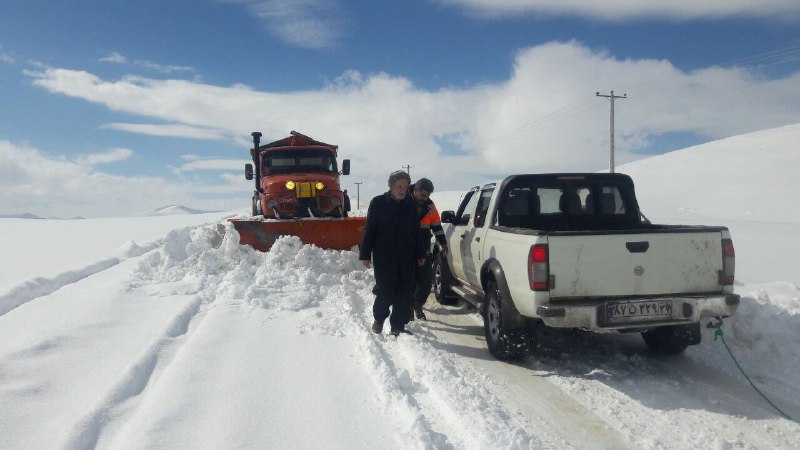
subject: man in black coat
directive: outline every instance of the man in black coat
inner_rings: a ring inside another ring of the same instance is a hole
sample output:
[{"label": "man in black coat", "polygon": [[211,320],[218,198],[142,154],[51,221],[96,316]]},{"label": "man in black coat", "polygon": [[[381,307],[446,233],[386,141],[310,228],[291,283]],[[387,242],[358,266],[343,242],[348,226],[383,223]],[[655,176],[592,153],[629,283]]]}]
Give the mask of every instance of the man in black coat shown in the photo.
[{"label": "man in black coat", "polygon": [[373,306],[373,315],[375,320],[372,326],[373,332],[381,334],[385,320],[389,316],[392,336],[407,332],[404,327],[410,320],[415,287],[415,267],[424,264],[426,251],[420,228],[420,224],[416,206],[406,193],[411,179],[405,171],[397,171],[390,174],[388,182],[389,191],[372,199],[369,205],[366,224],[358,257],[367,268],[371,267],[370,258],[374,264],[375,284],[373,292],[376,296]]}]

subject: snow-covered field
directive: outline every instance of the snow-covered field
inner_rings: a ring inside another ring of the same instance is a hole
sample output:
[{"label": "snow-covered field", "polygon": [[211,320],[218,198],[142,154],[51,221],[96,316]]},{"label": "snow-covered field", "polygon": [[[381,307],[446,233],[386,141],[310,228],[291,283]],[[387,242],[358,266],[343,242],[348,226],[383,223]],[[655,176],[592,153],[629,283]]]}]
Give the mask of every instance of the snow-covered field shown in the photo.
[{"label": "snow-covered field", "polygon": [[[266,255],[241,246],[222,213],[72,221],[0,219],[0,434],[0,448],[470,448],[720,448],[800,448],[800,425],[781,418],[747,384],[711,330],[704,330],[704,342],[674,357],[651,355],[638,336],[542,330],[536,352],[518,364],[494,361],[485,348],[480,317],[467,307],[443,307],[429,300],[429,321],[409,325],[416,335],[394,339],[370,333],[373,276],[352,252],[324,251],[285,237]],[[755,383],[785,412],[800,417],[800,264],[800,214],[785,211],[800,183],[795,175],[800,169],[794,143],[800,139],[800,126],[742,136],[633,163],[618,169],[634,177],[643,211],[652,221],[729,225],[737,251],[737,292],[744,297],[737,315],[724,323],[725,338]],[[454,208],[459,193],[433,193],[441,210]]]}]

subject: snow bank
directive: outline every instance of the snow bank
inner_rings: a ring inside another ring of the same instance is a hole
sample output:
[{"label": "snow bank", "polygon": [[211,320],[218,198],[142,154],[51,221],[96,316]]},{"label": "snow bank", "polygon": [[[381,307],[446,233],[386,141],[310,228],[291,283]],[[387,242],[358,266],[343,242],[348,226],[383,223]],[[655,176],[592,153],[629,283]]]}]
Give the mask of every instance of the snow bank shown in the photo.
[{"label": "snow bank", "polygon": [[[746,371],[778,383],[791,383],[797,381],[800,370],[800,354],[797,350],[800,345],[800,288],[789,283],[773,283],[766,285],[737,286],[737,292],[742,296],[740,305],[735,315],[725,320],[723,328],[724,337],[734,354],[745,366]],[[704,343],[705,347],[720,346],[708,334]]]}]

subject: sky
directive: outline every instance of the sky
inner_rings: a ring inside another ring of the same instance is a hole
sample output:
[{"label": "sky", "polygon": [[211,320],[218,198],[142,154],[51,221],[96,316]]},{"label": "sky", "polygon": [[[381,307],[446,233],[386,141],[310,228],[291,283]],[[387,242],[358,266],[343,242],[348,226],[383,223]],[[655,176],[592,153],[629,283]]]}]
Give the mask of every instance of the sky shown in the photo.
[{"label": "sky", "polygon": [[726,137],[800,122],[800,3],[793,0],[728,0],[652,2],[628,0],[591,1],[575,0],[432,0],[384,1],[298,0],[92,1],[0,1],[0,215],[30,213],[42,216],[75,217],[126,216],[172,204],[207,210],[249,208],[253,185],[242,176],[253,130],[264,133],[263,142],[286,137],[292,129],[339,146],[340,158],[350,158],[353,172],[341,182],[354,198],[358,181],[361,202],[385,190],[387,174],[409,164],[412,178],[429,177],[439,190],[457,190],[511,173],[595,171],[609,168],[609,101],[595,93],[628,96],[615,101],[615,159],[619,164]]}]

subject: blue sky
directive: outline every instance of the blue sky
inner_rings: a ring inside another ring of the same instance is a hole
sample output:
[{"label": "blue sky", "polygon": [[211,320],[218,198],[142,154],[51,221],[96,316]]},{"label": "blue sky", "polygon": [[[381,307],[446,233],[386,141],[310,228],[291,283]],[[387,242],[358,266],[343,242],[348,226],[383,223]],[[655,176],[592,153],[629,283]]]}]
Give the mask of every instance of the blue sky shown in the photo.
[{"label": "blue sky", "polygon": [[386,173],[410,163],[412,175],[432,178],[439,189],[456,189],[518,171],[597,171],[608,165],[608,101],[594,97],[594,91],[627,93],[630,98],[617,101],[617,158],[619,163],[736,134],[799,122],[800,83],[800,3],[793,0],[741,0],[649,2],[630,0],[420,0],[398,1],[285,0],[105,1],[61,2],[33,0],[25,2],[0,2],[0,214],[31,212],[41,215],[96,216],[131,214],[172,203],[207,209],[247,208],[251,185],[241,177],[251,131],[263,131],[267,140],[283,138],[292,128],[340,146],[342,155],[353,160],[353,174],[344,180],[344,188],[362,180],[363,197],[383,191]]}]

